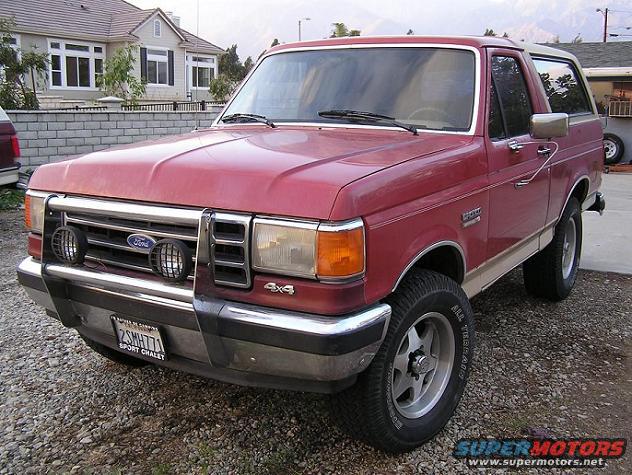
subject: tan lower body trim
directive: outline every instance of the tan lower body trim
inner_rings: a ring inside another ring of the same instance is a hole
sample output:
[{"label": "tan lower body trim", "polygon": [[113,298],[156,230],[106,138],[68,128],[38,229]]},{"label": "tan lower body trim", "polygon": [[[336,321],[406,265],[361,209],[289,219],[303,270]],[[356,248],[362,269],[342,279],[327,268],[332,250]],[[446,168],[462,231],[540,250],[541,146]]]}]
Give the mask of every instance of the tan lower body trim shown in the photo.
[{"label": "tan lower body trim", "polygon": [[462,286],[468,297],[472,297],[490,286],[497,280],[545,247],[552,241],[555,227],[555,223],[550,223],[546,227],[520,242],[502,252],[475,269],[467,273]]}]

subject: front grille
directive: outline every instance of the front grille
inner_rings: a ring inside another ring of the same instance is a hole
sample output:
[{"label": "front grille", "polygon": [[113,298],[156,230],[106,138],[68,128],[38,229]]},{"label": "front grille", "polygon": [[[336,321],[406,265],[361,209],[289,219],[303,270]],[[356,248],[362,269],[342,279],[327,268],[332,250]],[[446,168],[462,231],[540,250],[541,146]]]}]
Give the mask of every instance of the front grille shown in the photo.
[{"label": "front grille", "polygon": [[211,217],[210,229],[211,251],[211,260],[214,272],[214,282],[219,285],[243,288],[249,288],[251,284],[251,277],[249,257],[250,223],[252,219],[250,215],[220,212],[212,212]]},{"label": "front grille", "polygon": [[[156,241],[166,238],[176,239],[184,242],[191,251],[193,257],[191,269],[194,269],[197,248],[198,231],[196,225],[174,224],[169,224],[157,221],[138,220],[106,216],[102,214],[90,214],[84,211],[80,213],[74,212],[66,212],[61,216],[64,222],[82,230],[86,235],[88,242],[88,251],[86,255],[86,260],[149,273],[153,273],[148,258],[149,250],[133,248],[127,244],[127,238],[132,234],[140,234],[152,237]],[[193,271],[190,272],[189,279],[193,279]]]}]

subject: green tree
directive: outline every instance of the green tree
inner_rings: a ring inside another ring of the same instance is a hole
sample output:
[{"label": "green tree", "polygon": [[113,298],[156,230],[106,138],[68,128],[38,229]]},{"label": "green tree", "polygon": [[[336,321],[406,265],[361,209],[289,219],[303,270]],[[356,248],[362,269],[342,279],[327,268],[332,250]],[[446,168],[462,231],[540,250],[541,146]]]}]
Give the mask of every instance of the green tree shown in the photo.
[{"label": "green tree", "polygon": [[103,74],[97,77],[97,86],[108,95],[119,97],[132,104],[136,103],[140,97],[144,95],[146,88],[146,82],[137,78],[134,74],[134,68],[138,47],[131,44],[125,47],[119,48],[114,52],[113,56],[105,61]]},{"label": "green tree", "polygon": [[244,62],[243,68],[244,66],[245,75],[246,73],[247,75],[254,66],[254,62],[253,60],[249,55]]},{"label": "green tree", "polygon": [[[280,44],[279,40],[275,38],[272,42],[270,46],[270,48],[274,47]],[[267,49],[263,51],[262,52],[258,57],[258,61],[262,56],[264,56],[267,51]]]},{"label": "green tree", "polygon": [[339,22],[335,22],[337,23],[332,23],[332,30],[330,38],[345,37],[354,36],[361,36],[361,30],[357,29],[348,29],[345,23]]},{"label": "green tree", "polygon": [[498,35],[494,32],[494,30],[490,28],[486,28],[484,34],[484,36],[490,36],[494,37]]},{"label": "green tree", "polygon": [[237,45],[235,44],[226,50],[226,53],[221,56],[219,62],[219,67],[220,73],[235,81],[239,81],[243,79],[245,75],[244,67],[241,62],[237,50]]},{"label": "green tree", "polygon": [[218,77],[211,80],[209,88],[209,92],[215,101],[224,101],[228,99],[236,89],[238,83],[232,80],[225,75],[221,73]]},{"label": "green tree", "polygon": [[411,29],[409,29],[406,34],[407,35],[414,35],[414,31]]},{"label": "green tree", "polygon": [[552,38],[551,43],[558,44],[560,43],[560,39],[559,35],[556,35],[556,36]]},{"label": "green tree", "polygon": [[[237,45],[233,44],[220,58],[219,65],[219,73],[218,77],[212,80],[209,87],[209,91],[215,100],[221,101],[225,100],[233,93],[237,86],[244,78],[248,71],[247,67],[251,69],[254,63],[251,57],[247,58],[246,65],[242,64],[237,53]],[[278,43],[278,40],[274,40]]]},{"label": "green tree", "polygon": [[[39,105],[36,93],[36,78],[45,74],[48,62],[48,54],[34,51],[17,50],[12,43],[12,30],[15,25],[12,20],[0,19],[0,106],[6,109],[37,109]],[[31,88],[27,83],[30,78]]]},{"label": "green tree", "polygon": [[504,38],[509,38],[509,34],[506,32],[504,32],[502,36]]},{"label": "green tree", "polygon": [[583,42],[583,40],[580,33],[578,33],[571,42],[571,43],[578,44]]},{"label": "green tree", "polygon": [[338,23],[332,23],[332,25],[333,29],[330,37],[333,38],[341,37],[345,37],[349,36],[349,31],[347,27],[344,23],[340,22],[336,22]]}]

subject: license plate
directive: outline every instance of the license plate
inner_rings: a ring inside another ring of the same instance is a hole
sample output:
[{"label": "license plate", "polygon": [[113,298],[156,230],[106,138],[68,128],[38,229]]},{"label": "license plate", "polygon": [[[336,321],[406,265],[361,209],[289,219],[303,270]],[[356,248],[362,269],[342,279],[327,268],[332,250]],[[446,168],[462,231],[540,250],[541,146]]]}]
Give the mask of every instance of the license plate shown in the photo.
[{"label": "license plate", "polygon": [[158,327],[132,321],[116,316],[111,316],[117,339],[119,348],[124,351],[131,354],[147,357],[162,361],[167,359],[165,348],[160,331]]}]

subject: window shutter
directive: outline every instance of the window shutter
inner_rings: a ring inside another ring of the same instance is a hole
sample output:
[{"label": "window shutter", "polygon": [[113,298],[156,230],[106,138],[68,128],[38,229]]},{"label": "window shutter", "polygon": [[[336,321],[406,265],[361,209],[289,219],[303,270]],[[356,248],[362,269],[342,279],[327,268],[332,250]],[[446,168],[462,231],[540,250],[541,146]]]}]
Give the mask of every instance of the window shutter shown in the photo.
[{"label": "window shutter", "polygon": [[140,58],[141,76],[141,80],[146,81],[147,79],[147,48],[142,48],[141,46],[140,51]]},{"label": "window shutter", "polygon": [[170,86],[174,86],[174,52],[170,49],[168,52],[168,82]]}]

